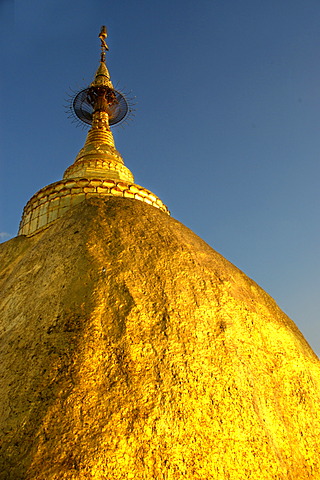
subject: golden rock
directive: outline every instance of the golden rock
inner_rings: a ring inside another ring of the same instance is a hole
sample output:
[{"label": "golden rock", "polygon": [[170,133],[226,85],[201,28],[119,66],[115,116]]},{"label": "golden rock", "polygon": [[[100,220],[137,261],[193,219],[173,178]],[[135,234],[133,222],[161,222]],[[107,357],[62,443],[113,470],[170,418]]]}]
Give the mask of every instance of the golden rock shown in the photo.
[{"label": "golden rock", "polygon": [[115,147],[109,124],[110,103],[116,98],[105,62],[107,29],[102,29],[99,36],[101,43],[101,62],[87,95],[98,96],[94,103],[91,128],[84,146],[61,180],[43,188],[32,197],[24,209],[18,237],[0,245],[0,376],[1,380],[0,421],[0,480],[320,480],[320,362],[294,324],[262,289],[193,233],[168,215],[168,209],[155,194],[134,183],[133,176]]},{"label": "golden rock", "polygon": [[295,325],[261,288],[188,229],[158,209],[134,199],[106,197],[88,199],[70,209],[46,229],[30,237],[20,236],[0,245],[1,282],[0,311],[2,344],[0,351],[1,389],[1,433],[0,480],[247,480],[320,480],[320,362]]}]

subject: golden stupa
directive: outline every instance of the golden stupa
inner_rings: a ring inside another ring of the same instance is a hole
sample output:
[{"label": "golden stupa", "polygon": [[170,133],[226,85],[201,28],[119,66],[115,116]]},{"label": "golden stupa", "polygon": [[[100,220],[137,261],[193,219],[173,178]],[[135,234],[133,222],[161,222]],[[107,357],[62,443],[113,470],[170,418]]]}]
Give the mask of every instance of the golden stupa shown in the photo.
[{"label": "golden stupa", "polygon": [[[1,282],[0,305],[1,344],[0,357],[1,383],[1,419],[0,480],[320,480],[320,362],[295,325],[260,287],[183,225],[169,216],[166,207],[153,193],[135,184],[114,144],[109,122],[117,108],[112,83],[102,55],[100,65],[89,92],[93,107],[92,126],[84,146],[62,180],[46,187],[32,197],[25,208],[18,236],[0,246]],[[100,35],[104,52],[107,48],[103,29]]]}]

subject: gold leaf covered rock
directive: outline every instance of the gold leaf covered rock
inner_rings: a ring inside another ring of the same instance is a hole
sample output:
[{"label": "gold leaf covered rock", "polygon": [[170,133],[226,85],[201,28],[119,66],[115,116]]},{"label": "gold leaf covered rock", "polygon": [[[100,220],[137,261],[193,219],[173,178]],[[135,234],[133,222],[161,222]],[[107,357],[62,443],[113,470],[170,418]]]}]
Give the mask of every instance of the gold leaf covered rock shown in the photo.
[{"label": "gold leaf covered rock", "polygon": [[21,236],[0,245],[1,283],[0,311],[2,344],[0,349],[1,391],[1,429],[0,480],[124,480],[183,480],[303,480],[320,478],[320,414],[320,362],[295,325],[261,288],[188,229],[158,209],[134,199],[108,197],[89,199],[72,208],[45,230],[29,238]]}]

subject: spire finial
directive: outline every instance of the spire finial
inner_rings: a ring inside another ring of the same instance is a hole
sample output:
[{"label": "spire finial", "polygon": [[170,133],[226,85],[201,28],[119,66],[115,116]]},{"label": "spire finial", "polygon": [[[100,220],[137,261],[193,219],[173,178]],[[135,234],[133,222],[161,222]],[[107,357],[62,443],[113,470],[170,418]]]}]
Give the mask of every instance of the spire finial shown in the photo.
[{"label": "spire finial", "polygon": [[73,99],[71,109],[75,116],[85,123],[93,126],[93,118],[95,113],[100,112],[105,112],[108,116],[108,125],[114,125],[119,123],[124,120],[131,111],[129,107],[128,102],[124,94],[114,89],[107,66],[106,67],[105,58],[106,53],[109,49],[105,41],[107,37],[107,29],[103,25],[98,36],[101,41],[101,54],[100,63],[93,81],[89,87],[77,93]]},{"label": "spire finial", "polygon": [[99,35],[99,37],[101,41],[101,62],[105,62],[106,51],[110,50],[109,49],[105,41],[105,39],[107,36],[107,31],[106,26],[102,26]]}]

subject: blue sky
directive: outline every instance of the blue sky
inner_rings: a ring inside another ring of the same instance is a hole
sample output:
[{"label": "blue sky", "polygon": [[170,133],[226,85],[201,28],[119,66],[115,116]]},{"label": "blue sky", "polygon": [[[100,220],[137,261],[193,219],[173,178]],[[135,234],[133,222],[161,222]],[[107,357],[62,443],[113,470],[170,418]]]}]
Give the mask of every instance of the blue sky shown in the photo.
[{"label": "blue sky", "polygon": [[119,0],[115,1],[55,0],[0,0],[1,83],[0,153],[1,157],[0,228],[2,242],[16,235],[23,207],[30,197],[42,187],[60,179],[84,143],[86,132],[71,123],[64,111],[69,93],[85,87],[90,83],[99,62],[99,26],[106,24],[109,32],[107,62],[114,84],[136,97],[136,115],[129,126],[113,128],[116,144],[138,183],[153,191],[167,204],[173,216],[191,229],[263,287],[296,323],[316,352],[320,354],[319,300],[320,240],[319,216],[320,144],[320,0],[196,0]]}]

